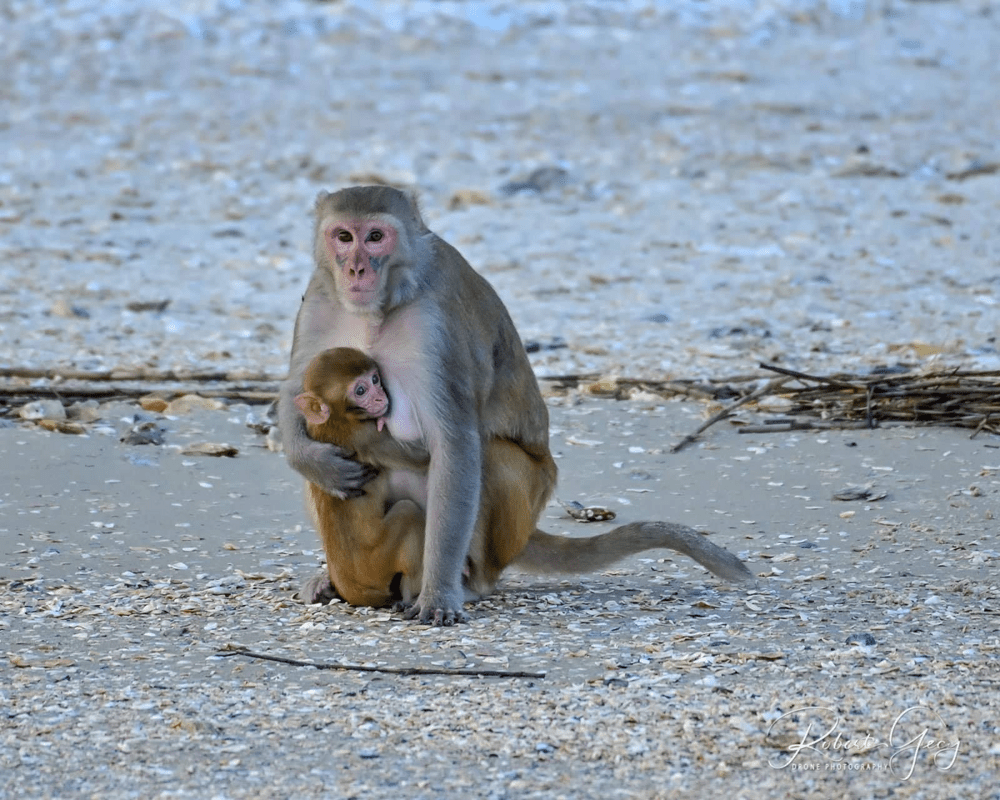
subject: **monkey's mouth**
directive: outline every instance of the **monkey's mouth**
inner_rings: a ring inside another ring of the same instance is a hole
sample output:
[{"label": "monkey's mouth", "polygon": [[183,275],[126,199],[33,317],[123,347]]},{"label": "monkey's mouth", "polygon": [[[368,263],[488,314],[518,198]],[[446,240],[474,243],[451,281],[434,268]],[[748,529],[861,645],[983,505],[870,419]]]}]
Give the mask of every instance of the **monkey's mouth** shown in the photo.
[{"label": "monkey's mouth", "polygon": [[377,288],[367,289],[353,287],[349,289],[350,299],[359,306],[365,306],[372,305],[377,299],[378,292]]}]

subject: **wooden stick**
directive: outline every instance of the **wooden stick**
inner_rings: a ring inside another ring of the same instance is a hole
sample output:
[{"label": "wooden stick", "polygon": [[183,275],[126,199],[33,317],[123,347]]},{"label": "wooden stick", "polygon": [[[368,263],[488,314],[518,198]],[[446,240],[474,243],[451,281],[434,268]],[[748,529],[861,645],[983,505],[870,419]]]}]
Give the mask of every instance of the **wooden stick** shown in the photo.
[{"label": "wooden stick", "polygon": [[678,452],[684,447],[694,441],[699,435],[717,422],[732,415],[733,410],[774,391],[792,378],[787,376],[772,380],[762,387],[741,398],[714,415],[695,431],[685,437],[670,449],[671,454]]},{"label": "wooden stick", "polygon": [[991,414],[987,413],[983,418],[969,438],[974,439],[987,425],[989,421]]},{"label": "wooden stick", "polygon": [[222,381],[227,382],[265,382],[276,383],[284,380],[284,376],[275,376],[264,373],[245,373],[239,370],[223,371],[170,370],[160,371],[144,368],[125,369],[121,368],[111,370],[91,372],[68,368],[38,369],[34,367],[0,367],[0,377],[33,379],[64,380],[78,380],[90,382],[119,381],[177,382],[181,381],[198,382]]},{"label": "wooden stick", "polygon": [[785,368],[767,364],[759,363],[760,368],[775,372],[792,377],[837,387],[853,389],[857,390],[863,388],[851,383],[840,381],[834,378],[815,376]]},{"label": "wooden stick", "polygon": [[322,670],[351,671],[404,675],[436,675],[544,679],[547,673],[541,673],[487,669],[461,669],[405,667],[383,667],[345,664],[334,662],[330,663],[310,662],[278,656],[263,654],[241,649],[219,650],[215,655],[219,657],[241,656],[302,667],[310,667]]}]

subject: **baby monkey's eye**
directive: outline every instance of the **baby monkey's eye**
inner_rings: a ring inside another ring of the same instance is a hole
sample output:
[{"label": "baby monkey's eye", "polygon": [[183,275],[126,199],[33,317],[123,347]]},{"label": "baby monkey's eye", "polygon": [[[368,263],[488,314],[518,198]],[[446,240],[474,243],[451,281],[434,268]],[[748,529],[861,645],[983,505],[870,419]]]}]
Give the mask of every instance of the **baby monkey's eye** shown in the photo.
[{"label": "baby monkey's eye", "polygon": [[360,397],[366,393],[366,389],[364,385],[359,384],[355,390],[355,396]]}]

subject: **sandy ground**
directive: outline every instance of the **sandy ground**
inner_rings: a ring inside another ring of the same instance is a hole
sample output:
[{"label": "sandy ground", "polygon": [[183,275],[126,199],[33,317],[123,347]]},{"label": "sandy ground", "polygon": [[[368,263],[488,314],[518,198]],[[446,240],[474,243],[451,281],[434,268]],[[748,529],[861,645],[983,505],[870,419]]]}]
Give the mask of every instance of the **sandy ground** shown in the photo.
[{"label": "sandy ground", "polygon": [[[939,429],[752,435],[719,425],[703,444],[670,456],[663,450],[700,422],[699,410],[681,402],[655,407],[592,400],[553,407],[553,448],[560,461],[563,497],[607,506],[623,521],[664,517],[714,531],[713,539],[744,556],[759,579],[752,590],[721,586],[690,562],[658,551],[579,581],[509,574],[497,595],[470,608],[471,622],[455,629],[423,629],[383,611],[299,605],[293,598],[298,581],[319,567],[321,554],[312,531],[303,528],[299,480],[245,423],[245,410],[206,412],[168,422],[165,447],[121,445],[113,431],[127,429],[134,408],[109,406],[107,432],[77,438],[26,427],[0,430],[3,666],[2,790],[16,797],[174,797],[353,796],[392,790],[407,796],[692,796],[723,780],[740,796],[828,796],[835,791],[919,797],[991,796],[997,767],[997,545],[993,512],[1000,475],[1000,449],[960,432]],[[511,670],[545,674],[537,679],[382,675],[327,671],[217,655],[228,647],[311,662],[397,667]],[[235,460],[184,456],[179,447],[203,441],[228,442],[241,450]],[[574,536],[612,525],[574,523],[553,503],[543,527]],[[834,492],[865,485],[886,497],[875,502],[833,500]],[[795,757],[787,747],[814,742]]]},{"label": "sandy ground", "polygon": [[[899,365],[996,369],[1000,115],[996,108],[998,12],[986,2],[368,3],[95,3],[8,2],[0,17],[0,370],[208,369],[278,378],[284,371],[295,310],[309,270],[309,207],[317,190],[381,177],[419,188],[429,222],[494,283],[527,341],[539,377],[579,372],[664,379],[754,374],[760,360],[823,373]],[[660,517],[700,527],[745,558],[758,578],[754,589],[723,587],[692,564],[659,552],[576,582],[513,574],[456,629],[422,629],[382,611],[298,604],[296,582],[320,565],[319,547],[302,511],[299,480],[248,425],[264,408],[238,405],[164,418],[165,445],[122,445],[138,407],[117,402],[90,412],[80,436],[46,432],[20,420],[1,394],[0,456],[0,797],[443,797],[692,797],[724,789],[734,797],[999,797],[997,522],[1000,441],[949,429],[741,434],[726,422],[677,455],[667,450],[705,417],[697,402],[587,400],[573,392],[549,398],[563,498],[609,506],[621,521]],[[545,677],[478,677],[320,670],[229,655],[234,647],[316,663],[531,672]],[[575,524],[553,503],[543,527],[579,536],[608,526]],[[237,458],[182,456],[180,447],[204,441],[236,445]],[[869,486],[876,501],[833,500],[847,486]],[[24,392],[34,379],[7,378],[2,386]]]}]

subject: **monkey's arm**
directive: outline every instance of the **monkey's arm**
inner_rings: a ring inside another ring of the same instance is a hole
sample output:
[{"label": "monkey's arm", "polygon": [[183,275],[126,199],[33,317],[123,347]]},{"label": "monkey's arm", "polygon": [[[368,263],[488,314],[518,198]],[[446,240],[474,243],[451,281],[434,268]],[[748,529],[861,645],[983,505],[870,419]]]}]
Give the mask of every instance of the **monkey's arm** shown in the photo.
[{"label": "monkey's arm", "polygon": [[376,464],[385,469],[426,470],[429,463],[429,453],[420,442],[402,443],[393,438],[387,430],[376,431],[374,421],[365,425],[365,435],[357,438],[353,445],[354,454],[357,461],[368,464]]},{"label": "monkey's arm", "polygon": [[451,422],[448,414],[442,414],[443,427],[435,432],[430,441],[430,463],[424,548],[422,588],[417,599],[404,613],[405,617],[436,625],[450,625],[464,620],[462,574],[479,510],[482,475],[482,447],[475,421]]},{"label": "monkey's arm", "polygon": [[364,495],[362,487],[377,475],[377,471],[348,457],[348,452],[334,445],[318,442],[308,436],[305,420],[295,402],[295,397],[303,391],[303,378],[307,367],[313,358],[329,346],[330,332],[338,328],[341,318],[330,283],[331,278],[318,268],[311,278],[296,318],[288,377],[281,387],[278,406],[278,424],[288,464],[308,481],[318,486],[332,496],[347,499]]},{"label": "monkey's arm", "polygon": [[293,400],[302,390],[301,382],[290,377],[281,387],[278,408],[278,422],[287,462],[308,481],[318,486],[331,495],[343,499],[358,497],[364,494],[362,487],[377,475],[378,471],[369,465],[360,463],[348,457],[347,451],[337,446],[316,441],[308,436],[304,418]]}]

